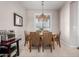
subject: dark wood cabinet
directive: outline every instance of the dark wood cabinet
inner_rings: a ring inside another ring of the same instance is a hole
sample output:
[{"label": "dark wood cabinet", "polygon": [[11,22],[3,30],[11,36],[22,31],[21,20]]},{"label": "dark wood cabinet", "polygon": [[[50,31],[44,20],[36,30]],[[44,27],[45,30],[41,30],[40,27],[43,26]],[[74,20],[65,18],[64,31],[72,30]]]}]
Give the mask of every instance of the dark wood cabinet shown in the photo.
[{"label": "dark wood cabinet", "polygon": [[[0,54],[7,54],[8,56],[9,57],[10,57],[12,52],[16,50],[16,52],[14,56],[19,56],[19,40],[20,40],[22,39],[18,39],[14,38],[14,40],[6,41],[1,42],[0,45]],[[15,45],[13,47],[12,44],[13,44],[15,43]],[[4,49],[4,47],[5,47],[5,48]]]}]

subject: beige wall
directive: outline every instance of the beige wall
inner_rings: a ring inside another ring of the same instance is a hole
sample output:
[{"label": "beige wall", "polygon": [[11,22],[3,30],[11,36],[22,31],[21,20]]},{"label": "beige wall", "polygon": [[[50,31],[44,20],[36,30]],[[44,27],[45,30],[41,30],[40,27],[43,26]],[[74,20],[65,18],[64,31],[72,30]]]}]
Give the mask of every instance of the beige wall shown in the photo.
[{"label": "beige wall", "polygon": [[[44,14],[45,13],[51,14],[52,19],[51,20],[50,25],[52,33],[53,32],[59,32],[59,15],[58,11],[54,10],[45,10]],[[27,27],[26,25],[27,30],[26,31],[28,32],[37,30],[36,29],[34,26],[34,15],[37,13],[41,13],[41,10],[26,10],[27,12],[27,20],[28,18],[27,23]]]},{"label": "beige wall", "polygon": [[[19,3],[20,2],[0,2],[0,30],[15,30],[16,34],[16,38],[17,37],[23,38],[22,39],[20,42],[21,49],[23,47],[24,43],[24,32],[26,24],[26,19],[27,21],[26,16],[26,10],[23,8],[22,7]],[[14,18],[13,14],[14,12],[22,16],[23,18],[23,27],[18,27],[14,26]]]}]

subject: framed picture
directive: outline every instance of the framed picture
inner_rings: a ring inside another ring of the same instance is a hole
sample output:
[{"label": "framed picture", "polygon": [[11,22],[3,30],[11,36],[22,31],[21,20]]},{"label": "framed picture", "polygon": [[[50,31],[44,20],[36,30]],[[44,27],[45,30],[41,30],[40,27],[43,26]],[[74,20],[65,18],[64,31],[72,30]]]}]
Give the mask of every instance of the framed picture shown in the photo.
[{"label": "framed picture", "polygon": [[23,17],[15,13],[14,14],[14,26],[23,26]]}]

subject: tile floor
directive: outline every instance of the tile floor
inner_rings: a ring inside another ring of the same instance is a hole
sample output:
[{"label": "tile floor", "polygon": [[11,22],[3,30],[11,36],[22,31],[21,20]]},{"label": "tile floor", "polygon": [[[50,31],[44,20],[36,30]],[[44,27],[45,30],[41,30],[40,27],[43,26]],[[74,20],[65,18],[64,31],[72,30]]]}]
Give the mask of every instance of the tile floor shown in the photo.
[{"label": "tile floor", "polygon": [[79,57],[79,50],[75,48],[67,47],[62,44],[61,43],[61,48],[55,44],[55,50],[51,51],[53,52],[51,54],[50,49],[45,49],[43,53],[41,48],[41,51],[39,53],[37,49],[32,49],[32,52],[30,54],[28,47],[28,43],[22,50],[21,52],[20,50],[20,56],[18,57]]}]

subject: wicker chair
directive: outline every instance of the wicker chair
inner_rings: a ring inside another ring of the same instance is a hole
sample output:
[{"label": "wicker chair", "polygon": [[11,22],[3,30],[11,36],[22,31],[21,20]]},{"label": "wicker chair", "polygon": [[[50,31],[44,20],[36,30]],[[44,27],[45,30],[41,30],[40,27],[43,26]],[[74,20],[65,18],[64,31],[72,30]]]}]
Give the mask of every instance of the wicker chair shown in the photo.
[{"label": "wicker chair", "polygon": [[43,33],[48,33],[49,31],[48,30],[44,30]]},{"label": "wicker chair", "polygon": [[61,47],[60,40],[60,33],[56,34],[54,34],[53,37],[54,41],[58,44],[56,45],[60,45],[58,46]]},{"label": "wicker chair", "polygon": [[53,44],[53,48],[54,46],[54,42],[51,40],[53,39],[52,34],[51,32],[45,32],[43,33],[42,44],[42,50],[44,53],[44,49],[48,47],[49,47],[51,52],[52,52],[52,42]]},{"label": "wicker chair", "polygon": [[29,41],[29,47],[30,53],[33,46],[34,47],[38,48],[38,53],[40,51],[40,47],[41,45],[40,41],[40,37],[39,33],[35,32],[30,32]]}]

